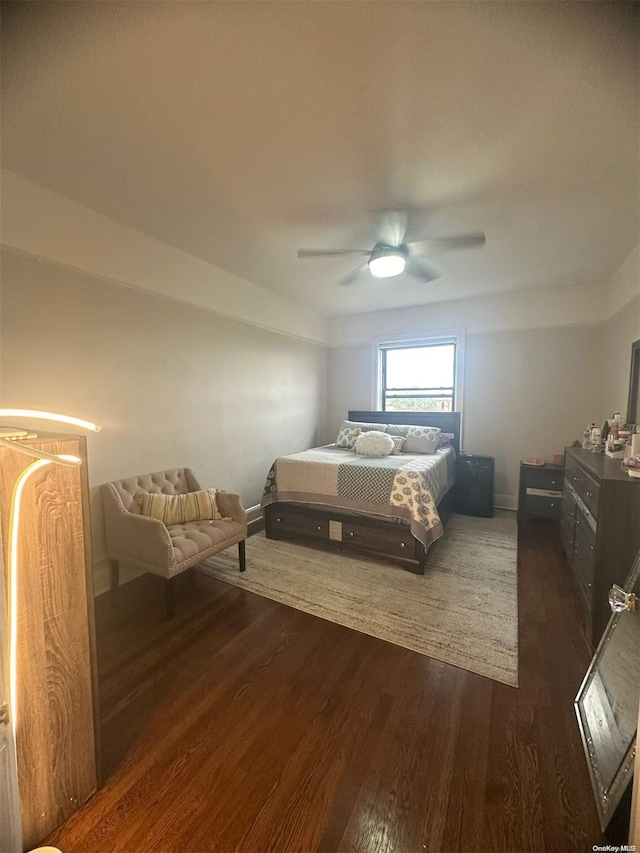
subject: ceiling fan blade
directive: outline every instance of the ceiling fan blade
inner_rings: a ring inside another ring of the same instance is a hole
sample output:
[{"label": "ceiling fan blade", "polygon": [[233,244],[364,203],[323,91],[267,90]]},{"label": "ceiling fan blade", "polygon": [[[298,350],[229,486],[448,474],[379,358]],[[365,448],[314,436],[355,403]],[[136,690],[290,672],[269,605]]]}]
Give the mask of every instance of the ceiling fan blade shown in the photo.
[{"label": "ceiling fan blade", "polygon": [[446,237],[417,241],[406,244],[412,253],[418,255],[435,253],[441,251],[481,247],[486,244],[486,235],[482,232],[472,232],[470,233],[457,235]]},{"label": "ceiling fan blade", "polygon": [[405,272],[422,281],[427,283],[435,280],[442,275],[440,272],[426,264],[422,261],[414,257],[408,259],[405,268]]},{"label": "ceiling fan blade", "polygon": [[353,254],[370,255],[371,250],[357,249],[331,250],[299,249],[297,253],[298,258],[333,256]]},{"label": "ceiling fan blade", "polygon": [[396,247],[402,245],[408,225],[409,216],[406,211],[398,210],[380,210],[375,212],[377,227],[377,236],[378,242],[388,246]]},{"label": "ceiling fan blade", "polygon": [[354,270],[338,282],[336,283],[340,286],[347,286],[353,284],[358,275],[367,268],[367,263],[366,263],[359,266]]}]

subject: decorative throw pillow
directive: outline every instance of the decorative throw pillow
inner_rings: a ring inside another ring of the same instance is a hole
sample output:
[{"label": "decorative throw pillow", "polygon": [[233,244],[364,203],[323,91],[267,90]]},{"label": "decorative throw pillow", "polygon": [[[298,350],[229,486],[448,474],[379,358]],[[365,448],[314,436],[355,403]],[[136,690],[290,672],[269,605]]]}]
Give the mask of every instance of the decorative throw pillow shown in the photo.
[{"label": "decorative throw pillow", "polygon": [[416,426],[410,426],[403,451],[407,453],[430,454],[435,452],[438,436],[441,431],[439,428],[427,426],[426,427]]},{"label": "decorative throw pillow", "polygon": [[392,451],[392,455],[401,455],[406,441],[405,437],[399,436],[391,436],[394,446]]},{"label": "decorative throw pillow", "polygon": [[142,509],[140,514],[161,520],[166,526],[200,520],[224,520],[217,506],[216,493],[222,490],[210,489],[175,495],[169,495],[161,493],[140,493],[135,499]]},{"label": "decorative throw pillow", "polygon": [[357,438],[354,449],[356,453],[366,456],[375,457],[389,456],[394,448],[393,438],[385,433],[378,431],[368,431],[363,433]]},{"label": "decorative throw pillow", "polygon": [[[353,435],[353,430],[359,430],[360,432],[373,431],[378,431],[385,432],[385,425],[361,422],[353,422],[348,420],[344,420],[341,425],[336,442],[336,446],[352,448],[358,435]],[[349,443],[344,444],[345,435]]]},{"label": "decorative throw pillow", "polygon": [[343,448],[349,449],[353,448],[357,439],[362,434],[361,428],[347,427],[342,426],[339,432],[336,441],[336,446]]},{"label": "decorative throw pillow", "polygon": [[392,436],[398,436],[406,438],[411,427],[408,425],[402,425],[388,424],[385,431]]}]

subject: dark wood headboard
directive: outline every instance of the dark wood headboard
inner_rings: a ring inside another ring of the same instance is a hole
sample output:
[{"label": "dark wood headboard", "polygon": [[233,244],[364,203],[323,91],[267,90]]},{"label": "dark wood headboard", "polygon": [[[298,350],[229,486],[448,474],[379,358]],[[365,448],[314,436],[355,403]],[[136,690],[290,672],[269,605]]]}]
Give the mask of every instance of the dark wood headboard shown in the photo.
[{"label": "dark wood headboard", "polygon": [[431,426],[440,428],[443,433],[453,434],[452,445],[458,455],[460,452],[460,412],[421,412],[409,411],[405,412],[391,411],[348,411],[348,419],[352,421],[386,424],[406,424],[420,426]]}]

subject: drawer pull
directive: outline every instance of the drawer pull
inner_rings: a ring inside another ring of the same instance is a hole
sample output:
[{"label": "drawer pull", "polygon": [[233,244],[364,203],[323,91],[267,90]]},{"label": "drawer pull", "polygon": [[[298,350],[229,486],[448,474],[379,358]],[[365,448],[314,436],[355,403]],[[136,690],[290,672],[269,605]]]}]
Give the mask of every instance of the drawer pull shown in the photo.
[{"label": "drawer pull", "polygon": [[592,551],[594,550],[594,546],[592,545],[590,545],[590,550]]},{"label": "drawer pull", "polygon": [[400,545],[401,548],[405,548],[405,542],[401,542]]},{"label": "drawer pull", "polygon": [[551,481],[551,485],[556,485],[558,481],[554,479],[552,480]]},{"label": "drawer pull", "polygon": [[626,611],[631,612],[635,611],[638,599],[634,593],[626,591],[615,583],[609,592],[609,603],[613,613],[618,613]]},{"label": "drawer pull", "polygon": [[355,536],[354,535],[354,532],[350,532],[349,535],[351,537]]},{"label": "drawer pull", "polygon": [[277,517],[276,520],[277,522],[281,522],[281,518],[279,517]]},{"label": "drawer pull", "polygon": [[317,528],[318,531],[321,531],[322,529],[323,528],[319,525]]},{"label": "drawer pull", "polygon": [[586,491],[585,496],[591,498],[589,497],[593,497],[593,493]]},{"label": "drawer pull", "polygon": [[549,506],[551,507],[555,507],[555,502],[551,502]]}]

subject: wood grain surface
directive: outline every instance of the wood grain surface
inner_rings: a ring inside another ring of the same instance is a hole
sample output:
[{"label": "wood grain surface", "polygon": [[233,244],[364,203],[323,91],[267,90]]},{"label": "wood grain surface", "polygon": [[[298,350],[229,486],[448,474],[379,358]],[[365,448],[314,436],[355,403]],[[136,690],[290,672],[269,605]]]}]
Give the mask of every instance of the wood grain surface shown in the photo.
[{"label": "wood grain surface", "polygon": [[103,727],[104,788],[47,840],[67,852],[154,853],[214,851],[242,853],[336,851],[470,853],[585,851],[603,843],[572,705],[590,658],[580,603],[552,521],[534,520],[521,523],[519,567],[520,688],[509,687],[190,572],[178,577],[181,606],[174,620],[161,619],[162,580],[146,575],[97,600],[97,624]]},{"label": "wood grain surface", "polygon": [[[81,477],[86,475],[80,469],[49,465],[38,471],[27,481],[23,492],[20,525],[19,573],[17,753],[24,847],[30,850],[65,819],[96,790],[96,742],[94,736],[94,694],[92,681],[90,609],[88,605],[86,563],[89,550]],[[31,460],[22,454],[3,448],[0,468],[1,514],[4,547],[7,547],[10,498],[14,482]],[[33,440],[28,443],[48,452],[85,456],[84,438]]]}]

